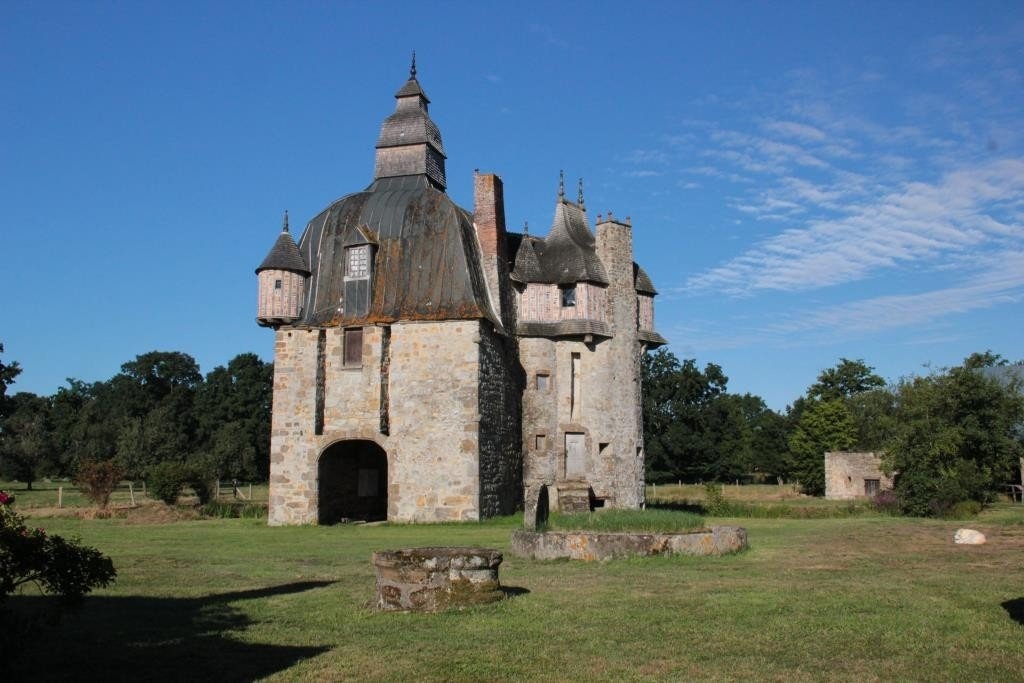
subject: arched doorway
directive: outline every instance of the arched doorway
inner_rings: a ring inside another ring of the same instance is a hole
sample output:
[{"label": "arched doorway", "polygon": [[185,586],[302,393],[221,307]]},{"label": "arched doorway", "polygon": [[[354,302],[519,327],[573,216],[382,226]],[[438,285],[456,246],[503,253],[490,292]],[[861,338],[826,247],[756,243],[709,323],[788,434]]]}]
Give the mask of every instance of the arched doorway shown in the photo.
[{"label": "arched doorway", "polygon": [[348,520],[376,521],[387,519],[387,454],[376,442],[365,440],[351,440],[336,443],[327,448],[320,456],[318,468],[318,489],[319,504],[318,523],[323,524],[332,524]]}]

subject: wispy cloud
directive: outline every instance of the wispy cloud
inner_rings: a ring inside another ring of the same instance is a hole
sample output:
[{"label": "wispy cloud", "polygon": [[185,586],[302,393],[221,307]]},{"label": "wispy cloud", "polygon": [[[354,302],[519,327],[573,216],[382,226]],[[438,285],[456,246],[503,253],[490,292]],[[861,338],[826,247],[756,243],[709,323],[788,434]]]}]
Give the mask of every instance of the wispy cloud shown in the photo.
[{"label": "wispy cloud", "polygon": [[[1024,240],[1024,160],[1004,160],[949,173],[938,184],[910,183],[878,200],[847,207],[844,218],[812,220],[802,227],[785,230],[723,264],[689,278],[685,287],[692,292],[708,290],[746,296],[758,290],[802,291],[864,279],[874,271],[912,262],[940,262],[970,246],[1005,247],[1003,240]],[[763,204],[747,211],[776,211],[778,206]],[[806,194],[814,190],[796,181],[789,184]]]}]

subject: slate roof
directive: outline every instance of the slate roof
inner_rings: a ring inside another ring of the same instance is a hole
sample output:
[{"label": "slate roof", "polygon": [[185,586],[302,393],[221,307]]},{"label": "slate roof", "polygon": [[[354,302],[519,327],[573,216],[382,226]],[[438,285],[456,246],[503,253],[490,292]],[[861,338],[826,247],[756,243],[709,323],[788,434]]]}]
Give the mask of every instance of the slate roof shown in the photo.
[{"label": "slate roof", "polygon": [[[500,328],[499,318],[490,307],[471,215],[434,187],[424,175],[378,178],[364,191],[337,200],[309,222],[299,244],[299,252],[311,265],[312,272],[302,319],[296,325],[356,324],[412,320],[489,319]],[[366,235],[375,236],[376,250],[373,269],[372,298],[367,315],[354,318],[339,312],[339,304],[344,291],[344,247],[358,242],[367,243]]]},{"label": "slate roof", "polygon": [[634,262],[634,279],[636,292],[653,295],[657,294],[652,281],[644,269]]},{"label": "slate roof", "polygon": [[588,227],[585,212],[581,206],[559,197],[551,229],[547,237],[543,239],[530,236],[523,237],[515,256],[512,279],[526,283],[566,284],[580,282],[589,282],[607,285],[609,281],[603,265],[597,255],[595,237]]},{"label": "slate roof", "polygon": [[289,231],[286,213],[285,221],[282,231],[264,260],[256,270],[257,274],[264,270],[281,270],[293,272],[308,276],[310,272],[296,244]]}]

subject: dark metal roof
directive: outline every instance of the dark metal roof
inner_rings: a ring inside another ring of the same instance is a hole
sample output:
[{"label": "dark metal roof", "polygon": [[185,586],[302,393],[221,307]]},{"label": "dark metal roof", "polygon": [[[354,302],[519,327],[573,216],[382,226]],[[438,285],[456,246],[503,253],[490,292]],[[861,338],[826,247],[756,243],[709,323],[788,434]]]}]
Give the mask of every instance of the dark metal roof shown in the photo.
[{"label": "dark metal roof", "polygon": [[284,227],[270,251],[255,272],[259,273],[264,270],[283,270],[297,273],[308,276],[310,272],[306,263],[303,259],[296,244],[289,231],[286,214]]},{"label": "dark metal roof", "polygon": [[[489,319],[500,327],[499,320],[490,307],[471,215],[434,187],[425,175],[379,178],[366,191],[342,197],[309,222],[299,244],[300,253],[311,264],[312,272],[302,319],[296,324],[319,325],[410,320]],[[352,233],[368,231],[376,238],[370,306],[366,315],[355,318],[343,312],[345,246],[365,239]]]}]

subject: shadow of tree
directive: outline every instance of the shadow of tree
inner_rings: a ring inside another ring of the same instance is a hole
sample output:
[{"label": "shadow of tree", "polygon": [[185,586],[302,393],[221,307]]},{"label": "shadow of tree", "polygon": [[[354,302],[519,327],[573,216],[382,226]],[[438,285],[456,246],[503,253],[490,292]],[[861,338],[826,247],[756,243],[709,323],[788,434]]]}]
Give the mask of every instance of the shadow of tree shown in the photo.
[{"label": "shadow of tree", "polygon": [[[192,681],[196,680],[247,681],[263,678],[330,649],[323,646],[294,647],[243,642],[231,636],[254,622],[233,603],[301,592],[331,585],[333,581],[305,581],[264,588],[191,598],[164,598],[133,596],[90,596],[79,609],[66,615],[56,626],[45,626],[26,641],[16,661],[5,663],[5,677],[15,680],[47,681],[92,679],[146,681]],[[3,607],[11,615],[45,614],[50,610],[47,596],[12,596]]]},{"label": "shadow of tree", "polygon": [[1024,597],[1005,601],[1001,605],[1006,611],[1011,619],[1015,621],[1019,624],[1024,625]]}]

